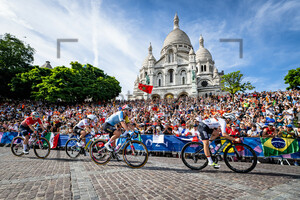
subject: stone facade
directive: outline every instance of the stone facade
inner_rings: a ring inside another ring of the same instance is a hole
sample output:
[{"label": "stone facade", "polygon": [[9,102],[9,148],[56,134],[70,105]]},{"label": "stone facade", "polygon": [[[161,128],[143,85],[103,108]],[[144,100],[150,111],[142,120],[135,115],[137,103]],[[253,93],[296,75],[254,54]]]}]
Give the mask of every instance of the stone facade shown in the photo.
[{"label": "stone facade", "polygon": [[[128,97],[131,99],[146,99],[150,97],[153,98],[177,98],[183,96],[192,96],[190,97],[205,96],[221,93],[220,86],[220,79],[224,72],[219,73],[217,69],[210,53],[204,46],[204,40],[202,36],[200,36],[199,43],[199,48],[195,54],[193,47],[187,34],[179,28],[179,19],[176,13],[174,20],[174,28],[168,35],[165,40],[160,54],[160,59],[156,60],[152,53],[152,49],[151,42],[148,50],[148,54],[143,63],[138,76],[134,83],[134,88],[133,95]],[[138,83],[153,85],[153,90],[151,96],[138,89]]]}]

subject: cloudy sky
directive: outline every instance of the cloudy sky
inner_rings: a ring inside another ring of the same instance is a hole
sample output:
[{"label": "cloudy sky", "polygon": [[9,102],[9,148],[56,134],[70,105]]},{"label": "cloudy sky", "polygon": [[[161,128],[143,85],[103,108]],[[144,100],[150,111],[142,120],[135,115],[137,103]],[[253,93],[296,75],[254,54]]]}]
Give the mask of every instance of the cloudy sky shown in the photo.
[{"label": "cloudy sky", "polygon": [[[45,64],[46,59],[50,61],[52,66],[69,66],[70,61],[77,61],[81,63],[89,63],[102,69],[108,74],[117,78],[121,83],[123,94],[133,90],[133,84],[143,61],[147,55],[149,43],[152,43],[154,56],[158,61],[163,43],[167,35],[173,28],[173,19],[176,12],[178,13],[180,28],[189,36],[195,51],[199,48],[198,40],[201,33],[204,38],[204,45],[211,53],[219,71],[223,70],[227,73],[239,70],[245,75],[245,79],[250,81],[255,86],[257,91],[285,89],[284,78],[288,70],[300,67],[300,0],[281,1],[277,0],[267,1],[255,1],[248,0],[242,1],[218,0],[214,1],[204,0],[109,0],[50,0],[46,1],[40,0],[0,0],[0,35],[11,33],[30,45],[36,50],[34,64],[39,65]],[[227,39],[243,39],[243,58],[239,57],[239,43],[221,43],[220,38]],[[78,39],[78,43],[61,43],[61,57],[57,59],[57,39]]]}]

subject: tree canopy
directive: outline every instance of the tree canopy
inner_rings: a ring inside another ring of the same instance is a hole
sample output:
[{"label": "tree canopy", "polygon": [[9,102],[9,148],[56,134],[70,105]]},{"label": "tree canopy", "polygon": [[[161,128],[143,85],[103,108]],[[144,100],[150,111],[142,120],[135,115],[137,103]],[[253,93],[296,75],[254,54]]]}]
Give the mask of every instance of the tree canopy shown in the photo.
[{"label": "tree canopy", "polygon": [[240,71],[236,71],[236,72],[229,73],[225,75],[222,76],[221,85],[222,83],[222,90],[225,91],[226,91],[233,95],[234,94],[240,91],[243,92],[244,92],[247,90],[253,90],[255,87],[251,85],[251,84],[249,81],[244,83],[242,83],[243,78],[243,74],[240,73]]},{"label": "tree canopy", "polygon": [[13,80],[11,85],[13,91],[18,91],[28,88],[30,92],[29,96],[37,100],[46,100],[52,102],[59,100],[67,102],[81,102],[88,98],[92,98],[93,101],[106,100],[112,99],[118,96],[121,91],[121,88],[118,81],[113,77],[106,75],[104,71],[89,64],[83,65],[77,62],[71,62],[71,69],[64,66],[55,67],[53,70],[36,67],[29,72],[18,74]]},{"label": "tree canopy", "polygon": [[93,101],[104,100],[109,100],[118,96],[121,91],[120,83],[115,78],[108,75],[102,70],[89,64],[83,65],[77,62],[71,62],[71,68],[63,66],[56,67],[53,69],[41,68],[38,66],[32,66],[31,64],[35,58],[33,57],[35,50],[14,36],[9,34],[5,34],[4,38],[0,40],[0,97],[5,98],[11,98],[45,100],[52,102],[59,100],[67,102],[81,102],[88,98],[92,98]]},{"label": "tree canopy", "polygon": [[30,45],[26,45],[24,42],[13,36],[9,34],[5,34],[3,38],[4,39],[0,39],[0,86],[1,84],[0,91],[0,96],[5,97],[14,98],[18,96],[18,94],[10,90],[9,84],[13,78],[16,74],[28,71],[32,68],[31,64],[35,58],[33,56],[35,51]]},{"label": "tree canopy", "polygon": [[284,81],[285,79],[285,84],[289,84],[289,87],[288,85],[287,90],[292,89],[298,89],[299,91],[300,87],[300,68],[296,68],[298,69],[293,69],[289,70],[287,75],[285,76]]}]

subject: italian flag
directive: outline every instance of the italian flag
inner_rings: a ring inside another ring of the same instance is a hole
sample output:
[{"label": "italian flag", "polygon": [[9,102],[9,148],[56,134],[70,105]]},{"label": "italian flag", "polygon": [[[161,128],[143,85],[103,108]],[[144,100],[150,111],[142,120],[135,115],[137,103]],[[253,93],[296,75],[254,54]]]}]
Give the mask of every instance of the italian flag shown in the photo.
[{"label": "italian flag", "polygon": [[59,134],[57,134],[55,135],[54,133],[50,132],[46,134],[45,137],[49,142],[50,144],[50,148],[56,148],[58,143],[59,138]]}]

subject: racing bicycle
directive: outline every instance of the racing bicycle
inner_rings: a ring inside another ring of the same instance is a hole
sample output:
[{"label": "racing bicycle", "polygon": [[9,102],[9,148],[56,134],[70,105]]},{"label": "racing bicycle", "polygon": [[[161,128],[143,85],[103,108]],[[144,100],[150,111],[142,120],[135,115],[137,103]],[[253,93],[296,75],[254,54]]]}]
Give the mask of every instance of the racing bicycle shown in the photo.
[{"label": "racing bicycle", "polygon": [[86,146],[79,146],[79,136],[77,137],[73,137],[69,139],[68,140],[65,145],[65,150],[67,155],[71,158],[76,158],[81,154],[87,155],[85,154],[87,153],[85,152],[90,151],[91,147],[91,145],[90,145],[94,140],[99,139],[97,138],[102,136],[96,136],[91,135],[91,136],[84,137],[90,140],[84,145]]},{"label": "racing bicycle", "polygon": [[146,146],[140,141],[136,140],[140,134],[138,130],[124,136],[120,136],[119,139],[121,141],[118,149],[111,152],[106,149],[104,145],[108,141],[101,139],[95,140],[91,145],[90,156],[93,161],[94,162],[99,165],[104,165],[108,163],[112,158],[118,159],[119,155],[122,154],[125,162],[129,167],[134,168],[141,168],[147,163],[149,154],[148,155],[148,150]]},{"label": "racing bicycle", "polygon": [[[235,172],[242,173],[246,173],[252,171],[255,167],[257,163],[257,156],[254,150],[249,146],[243,143],[237,143],[227,139],[222,138],[220,139],[215,139],[214,142],[219,149],[212,149],[210,144],[210,153],[213,160],[216,164],[221,158],[222,153],[223,154],[224,162],[229,168]],[[181,158],[184,164],[191,169],[196,170],[200,170],[204,168],[208,165],[208,161],[204,153],[203,144],[200,142],[188,142],[182,149],[181,154]]]},{"label": "racing bicycle", "polygon": [[[45,138],[44,139],[43,134],[38,133],[38,125],[35,129],[35,132],[30,134],[28,145],[29,148],[33,148],[35,155],[39,158],[43,159],[47,157],[50,153],[50,145],[49,141]],[[16,156],[20,156],[24,155],[23,150],[24,137],[19,133],[19,135],[12,140],[11,145],[11,149],[12,153]]]}]

